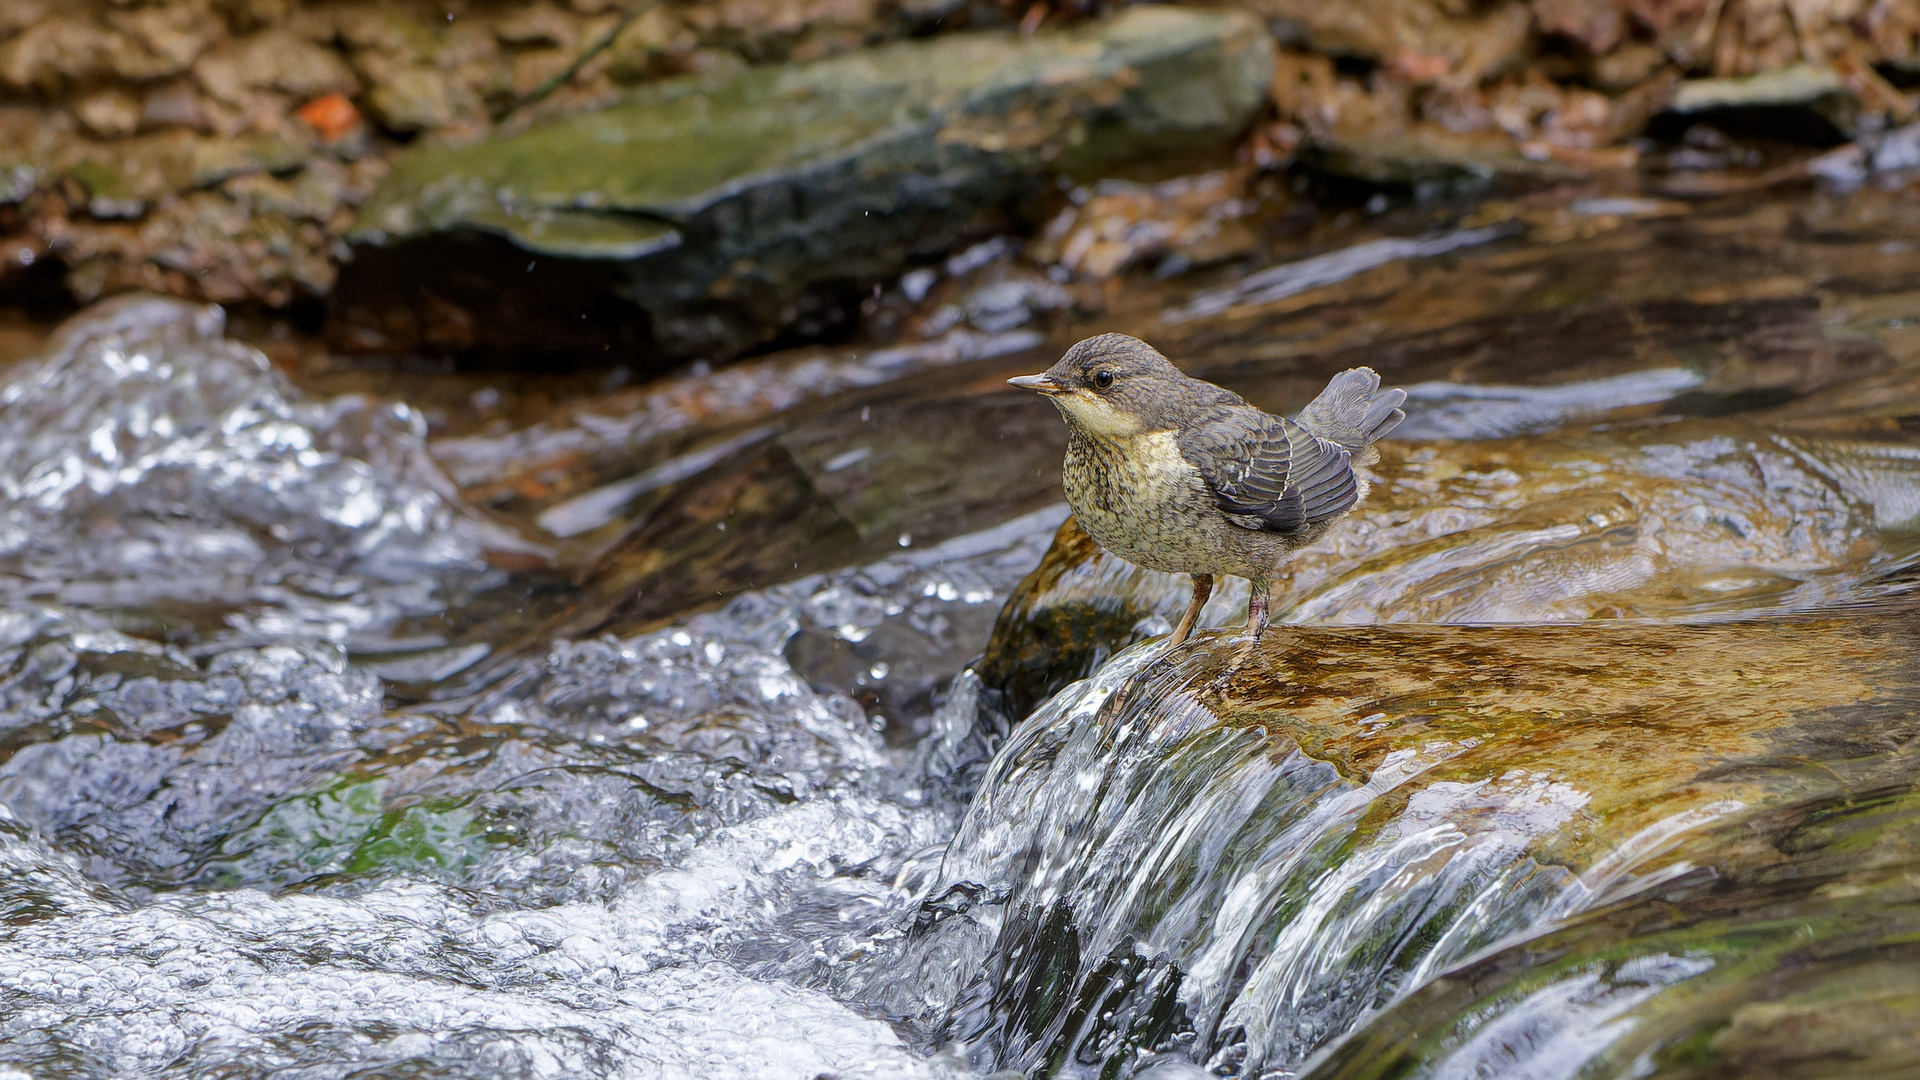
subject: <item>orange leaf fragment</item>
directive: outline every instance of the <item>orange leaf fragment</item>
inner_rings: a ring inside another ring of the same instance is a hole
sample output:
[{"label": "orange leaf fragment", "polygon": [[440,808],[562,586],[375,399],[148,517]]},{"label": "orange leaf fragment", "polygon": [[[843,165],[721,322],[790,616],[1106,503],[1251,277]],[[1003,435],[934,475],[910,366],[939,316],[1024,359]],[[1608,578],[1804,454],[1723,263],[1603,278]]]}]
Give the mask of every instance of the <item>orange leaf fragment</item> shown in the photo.
[{"label": "orange leaf fragment", "polygon": [[298,110],[297,115],[317,131],[327,143],[335,142],[349,132],[359,121],[360,115],[357,109],[345,95],[335,92],[310,101]]}]

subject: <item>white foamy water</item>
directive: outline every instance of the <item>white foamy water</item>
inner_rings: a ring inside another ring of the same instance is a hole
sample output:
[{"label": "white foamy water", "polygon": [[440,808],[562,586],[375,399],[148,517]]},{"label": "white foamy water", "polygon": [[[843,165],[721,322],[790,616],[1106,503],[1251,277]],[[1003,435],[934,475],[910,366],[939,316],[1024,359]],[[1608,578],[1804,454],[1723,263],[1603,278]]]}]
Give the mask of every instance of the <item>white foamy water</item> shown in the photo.
[{"label": "white foamy water", "polygon": [[[0,765],[0,1064],[37,1076],[363,1075],[369,1070],[440,1076],[932,1077],[955,1074],[957,1062],[910,1051],[892,1028],[824,990],[911,899],[910,868],[948,838],[961,807],[949,771],[975,759],[973,693],[904,695],[929,737],[889,742],[857,703],[797,671],[784,653],[799,633],[868,648],[876,671],[914,656],[956,656],[948,676],[982,643],[971,636],[1036,560],[1061,512],[1046,511],[990,532],[739,597],[725,608],[640,637],[557,642],[462,705],[406,710],[389,705],[378,665],[348,661],[406,618],[444,611],[499,580],[485,553],[532,547],[460,506],[404,405],[303,399],[252,349],[223,339],[217,310],[142,297],[96,308],[0,391],[0,737],[10,741]],[[148,612],[188,609],[192,626],[171,636]]]}]

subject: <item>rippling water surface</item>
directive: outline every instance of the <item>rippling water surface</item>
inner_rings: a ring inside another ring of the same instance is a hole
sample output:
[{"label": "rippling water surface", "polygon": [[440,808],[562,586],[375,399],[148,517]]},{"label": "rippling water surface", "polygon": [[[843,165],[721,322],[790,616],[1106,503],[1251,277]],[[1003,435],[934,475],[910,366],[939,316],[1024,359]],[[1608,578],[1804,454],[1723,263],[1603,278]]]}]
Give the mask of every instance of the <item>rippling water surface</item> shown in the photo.
[{"label": "rippling water surface", "polygon": [[[1890,239],[1920,225],[1920,210],[1873,195],[1599,216],[1543,203],[1373,246],[1122,294],[1102,322],[750,362],[710,388],[671,382],[527,426],[434,434],[431,401],[305,391],[200,307],[132,297],[85,312],[0,384],[0,1076],[102,1076],[1098,1076],[1543,1077],[1901,1076],[1920,1068],[1920,881],[1913,563],[1920,550],[1920,260]],[[1271,409],[1295,406],[1338,366],[1369,361],[1412,390],[1412,420],[1385,452],[1370,503],[1297,563],[1278,622],[1259,644],[1230,629],[1245,591],[1223,590],[1193,643],[1163,647],[1185,583],[1101,556],[1057,502],[1058,420],[1000,383],[1085,331],[1137,331]]]}]

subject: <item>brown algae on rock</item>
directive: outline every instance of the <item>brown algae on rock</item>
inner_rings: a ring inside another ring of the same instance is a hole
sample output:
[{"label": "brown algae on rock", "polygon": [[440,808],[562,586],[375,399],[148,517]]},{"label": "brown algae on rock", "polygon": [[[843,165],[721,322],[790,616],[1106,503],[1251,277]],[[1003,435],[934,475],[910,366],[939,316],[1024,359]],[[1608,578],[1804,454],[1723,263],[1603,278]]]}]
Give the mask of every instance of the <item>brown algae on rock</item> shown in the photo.
[{"label": "brown algae on rock", "polygon": [[[1915,463],[1889,443],[1809,439],[1774,433],[1737,421],[1699,420],[1650,428],[1432,445],[1385,444],[1374,491],[1341,529],[1293,556],[1290,579],[1274,584],[1275,620],[1300,623],[1529,623],[1611,618],[1707,619],[1760,611],[1801,609],[1869,597],[1896,586],[1892,577],[1919,551],[1905,498]],[[1180,614],[1187,587],[1183,577],[1139,569],[1099,549],[1068,521],[1041,566],[1015,591],[980,670],[989,683],[1028,703],[1086,673],[1097,661]],[[1209,618],[1219,622],[1245,595],[1224,589]]]},{"label": "brown algae on rock", "polygon": [[[1114,1063],[1139,1045],[1219,1064],[1304,1071],[1331,1039],[1430,979],[1504,939],[1550,934],[1517,947],[1525,966],[1605,968],[1626,951],[1659,956],[1664,925],[1705,920],[1683,963],[1653,981],[1655,991],[1725,967],[1707,983],[1764,996],[1739,973],[1780,953],[1742,943],[1749,931],[1723,914],[1743,902],[1764,910],[1775,875],[1811,860],[1847,866],[1844,835],[1816,847],[1803,825],[1831,809],[1847,814],[1909,787],[1918,726],[1912,711],[1915,604],[1903,598],[1841,615],[1795,615],[1690,625],[1603,621],[1564,626],[1275,626],[1258,644],[1215,630],[1170,653],[1150,643],[1121,654],[1028,719],[996,761],[947,857],[941,882],[1003,882],[964,919],[922,932],[913,955],[936,959],[970,934],[984,934],[991,986],[924,998],[950,1031],[1021,1067]],[[1399,1058],[1370,1043],[1351,1057],[1363,1076],[1415,1075],[1458,1050],[1475,1023],[1457,985],[1441,978],[1409,1001],[1445,1000],[1406,1026],[1390,1010],[1379,1023],[1396,1038],[1452,1030]],[[1573,953],[1554,945],[1553,925],[1568,919],[1617,938]],[[1607,1042],[1621,1032],[1586,1025],[1578,1011],[1549,1011],[1544,1020]],[[1811,918],[1797,944],[1841,936],[1845,923]],[[1607,930],[1608,913],[1649,904],[1639,926]],[[1885,930],[1903,917],[1897,905],[1860,914]],[[1485,1053],[1534,1052],[1504,1035],[1488,1038]],[[1893,814],[1895,831],[1911,831],[1911,808]],[[1800,1010],[1831,1015],[1817,1000]]]}]

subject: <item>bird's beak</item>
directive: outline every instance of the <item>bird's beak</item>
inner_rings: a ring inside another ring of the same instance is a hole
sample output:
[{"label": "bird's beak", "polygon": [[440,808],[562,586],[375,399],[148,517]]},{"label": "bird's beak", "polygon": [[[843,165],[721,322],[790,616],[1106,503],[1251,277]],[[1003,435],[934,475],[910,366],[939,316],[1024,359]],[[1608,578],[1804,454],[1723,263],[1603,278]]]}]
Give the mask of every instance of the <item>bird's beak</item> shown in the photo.
[{"label": "bird's beak", "polygon": [[1013,386],[1050,396],[1055,396],[1065,392],[1067,388],[1060,385],[1046,373],[1009,378],[1008,382]]}]

